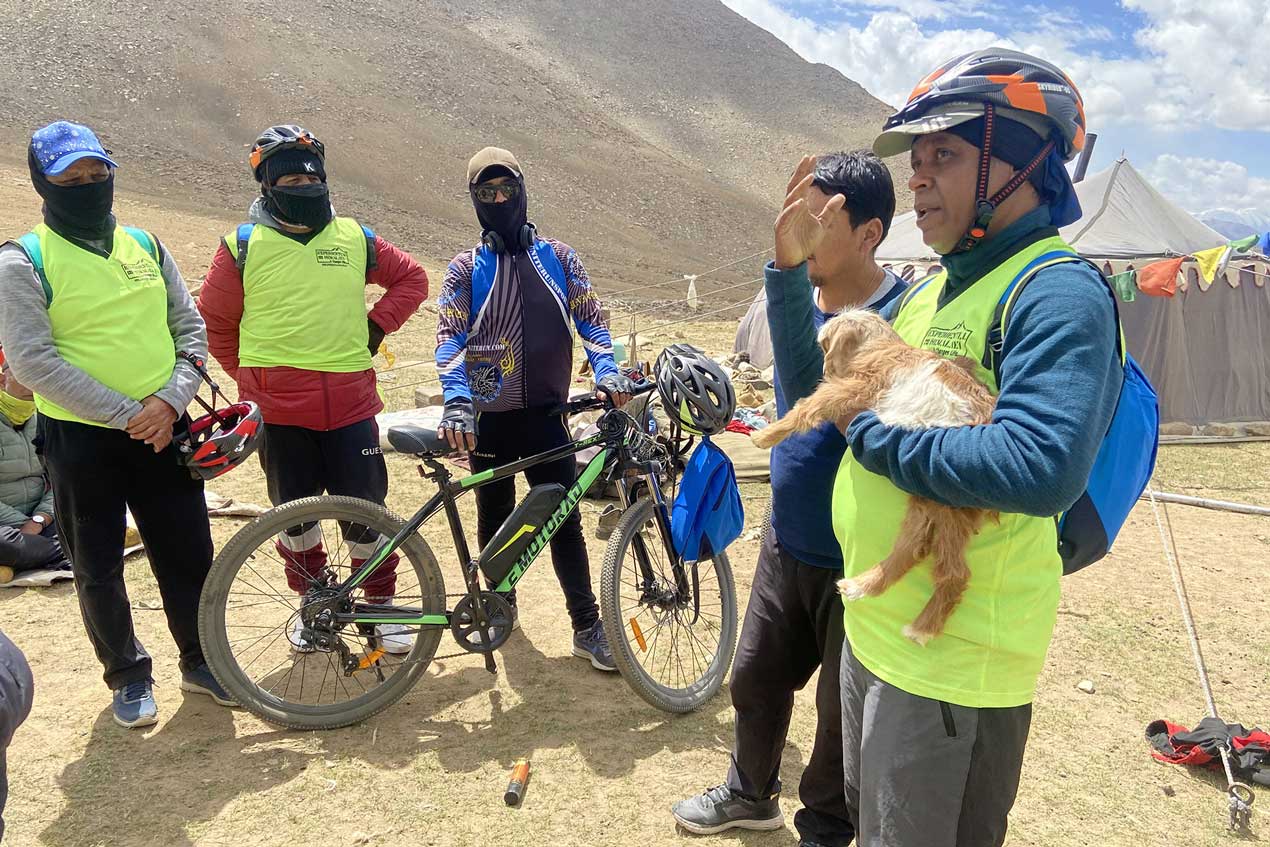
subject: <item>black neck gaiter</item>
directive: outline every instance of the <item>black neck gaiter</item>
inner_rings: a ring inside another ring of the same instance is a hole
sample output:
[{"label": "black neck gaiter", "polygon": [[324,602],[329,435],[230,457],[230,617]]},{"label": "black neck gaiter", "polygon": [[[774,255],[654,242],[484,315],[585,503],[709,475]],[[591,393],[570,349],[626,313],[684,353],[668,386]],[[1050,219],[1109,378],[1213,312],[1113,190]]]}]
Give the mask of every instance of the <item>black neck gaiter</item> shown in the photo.
[{"label": "black neck gaiter", "polygon": [[44,200],[43,213],[45,223],[60,235],[80,241],[108,241],[116,225],[112,214],[114,179],[113,170],[107,180],[71,186],[61,186],[50,182],[30,151],[28,161],[31,179],[36,192]]}]

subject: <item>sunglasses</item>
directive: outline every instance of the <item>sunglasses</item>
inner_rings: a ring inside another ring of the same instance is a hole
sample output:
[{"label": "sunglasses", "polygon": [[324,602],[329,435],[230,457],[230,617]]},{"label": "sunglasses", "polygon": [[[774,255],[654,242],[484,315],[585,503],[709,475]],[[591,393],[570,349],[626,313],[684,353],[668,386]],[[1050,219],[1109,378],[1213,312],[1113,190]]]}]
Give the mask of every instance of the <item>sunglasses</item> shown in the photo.
[{"label": "sunglasses", "polygon": [[499,193],[509,201],[515,201],[520,195],[520,186],[515,182],[494,185],[484,184],[477,186],[474,190],[474,195],[480,203],[495,203]]}]

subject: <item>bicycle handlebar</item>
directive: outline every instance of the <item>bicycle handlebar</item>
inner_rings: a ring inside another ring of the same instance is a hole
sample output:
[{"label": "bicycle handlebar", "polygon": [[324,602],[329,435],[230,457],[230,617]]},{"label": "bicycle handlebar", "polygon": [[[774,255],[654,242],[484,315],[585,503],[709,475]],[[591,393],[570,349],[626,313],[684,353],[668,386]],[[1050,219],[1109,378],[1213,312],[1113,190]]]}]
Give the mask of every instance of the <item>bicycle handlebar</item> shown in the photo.
[{"label": "bicycle handlebar", "polygon": [[[573,415],[585,411],[609,409],[614,408],[606,390],[602,388],[597,388],[597,395],[583,398],[561,404],[551,409],[549,413],[551,416],[562,415]],[[656,387],[656,383],[650,379],[640,383],[636,383],[635,388],[632,392],[632,397],[650,392]]]}]

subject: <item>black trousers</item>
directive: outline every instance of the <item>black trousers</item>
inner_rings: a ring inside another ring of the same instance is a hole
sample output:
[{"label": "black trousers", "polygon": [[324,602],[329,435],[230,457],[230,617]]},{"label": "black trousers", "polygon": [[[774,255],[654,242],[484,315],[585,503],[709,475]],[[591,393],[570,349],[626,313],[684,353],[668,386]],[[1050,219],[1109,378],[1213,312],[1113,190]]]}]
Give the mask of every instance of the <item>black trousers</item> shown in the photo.
[{"label": "black trousers", "polygon": [[[472,471],[478,472],[562,446],[572,441],[562,418],[548,416],[543,409],[480,413],[477,422],[477,447],[471,458]],[[599,617],[599,609],[591,585],[588,556],[583,535],[580,511],[574,510],[550,541],[553,566],[564,595],[574,632],[590,628]],[[517,502],[514,477],[476,488],[479,544],[483,549],[512,512]],[[524,472],[530,486],[557,483],[567,488],[576,481],[575,456],[567,457],[530,468]]]},{"label": "black trousers", "polygon": [[0,526],[0,565],[12,567],[16,572],[46,568],[55,569],[65,567],[69,564],[62,549],[55,521],[44,527],[39,535],[24,534],[16,527]]},{"label": "black trousers", "polygon": [[781,549],[774,533],[769,526],[758,560],[747,611],[741,631],[730,686],[735,715],[735,745],[727,783],[732,792],[751,798],[765,798],[780,792],[779,771],[796,693],[803,688],[817,668],[821,667],[816,693],[817,724],[813,747],[799,784],[799,798],[803,806],[795,815],[795,826],[802,838],[831,847],[850,844],[854,834],[844,792],[841,706],[838,671],[843,641],[843,605],[836,584],[842,573],[800,562]]},{"label": "black trousers", "polygon": [[7,799],[7,749],[17,728],[26,718],[31,710],[33,695],[33,682],[31,670],[21,650],[0,631],[0,841],[3,840],[4,830],[3,812]]},{"label": "black trousers", "polygon": [[153,448],[119,430],[41,417],[39,430],[43,455],[55,493],[55,510],[63,546],[71,561],[83,620],[110,689],[152,678],[152,660],[136,637],[124,577],[125,505],[134,516],[161,594],[168,625],[179,651],[182,670],[194,669],[204,661],[198,633],[197,617],[200,594],[214,555],[202,481],[191,478],[172,444],[156,455]]},{"label": "black trousers", "polygon": [[[259,457],[266,476],[270,500],[275,506],[324,493],[354,497],[384,505],[388,489],[388,471],[379,443],[377,421],[372,417],[338,429],[323,431],[288,425],[266,424]],[[308,542],[299,540],[313,523],[288,529],[286,534],[297,541],[291,546],[302,549],[278,549],[287,562],[287,583],[295,591],[303,593],[325,564],[327,551],[304,547]],[[386,603],[394,596],[399,555],[393,554],[362,584],[366,598]],[[354,549],[377,543],[380,537],[361,525],[340,523],[344,541]],[[361,561],[354,552],[352,561]]]}]

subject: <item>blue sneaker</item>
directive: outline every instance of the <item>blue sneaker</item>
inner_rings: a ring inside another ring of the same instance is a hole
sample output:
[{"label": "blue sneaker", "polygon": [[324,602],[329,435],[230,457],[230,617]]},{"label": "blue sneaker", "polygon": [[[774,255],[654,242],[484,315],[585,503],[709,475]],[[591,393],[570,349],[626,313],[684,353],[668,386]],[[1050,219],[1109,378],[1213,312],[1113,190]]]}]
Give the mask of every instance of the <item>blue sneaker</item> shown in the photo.
[{"label": "blue sneaker", "polygon": [[157,723],[157,705],[153,696],[152,683],[149,679],[128,684],[114,691],[112,709],[114,721],[122,727],[129,728],[148,726]]},{"label": "blue sneaker", "polygon": [[617,668],[614,661],[601,620],[596,620],[594,624],[588,629],[574,633],[572,655],[589,659],[593,667],[599,670],[609,672],[616,672]]},{"label": "blue sneaker", "polygon": [[223,706],[232,707],[240,704],[219,684],[205,662],[192,670],[182,672],[182,680],[179,686],[182,690],[193,693],[205,694],[218,704]]}]

